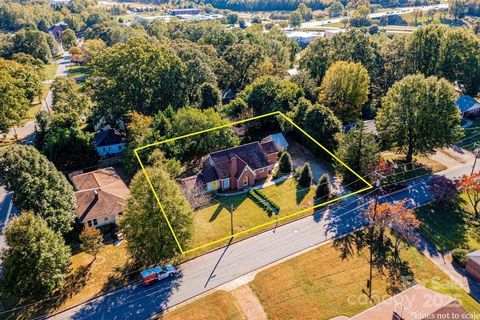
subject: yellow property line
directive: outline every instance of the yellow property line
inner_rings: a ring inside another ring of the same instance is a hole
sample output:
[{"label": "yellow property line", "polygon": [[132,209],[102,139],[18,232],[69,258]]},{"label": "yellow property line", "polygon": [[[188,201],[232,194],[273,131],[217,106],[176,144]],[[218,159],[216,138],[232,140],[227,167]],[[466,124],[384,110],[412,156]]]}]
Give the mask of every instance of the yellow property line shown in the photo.
[{"label": "yellow property line", "polygon": [[[158,204],[163,215],[182,254],[186,254],[224,241],[232,238],[233,237],[245,234],[271,224],[279,222],[294,216],[338,201],[345,198],[365,191],[373,188],[373,186],[367,181],[321,144],[305,131],[296,124],[288,117],[279,111],[277,111],[242,120],[204,130],[149,144],[135,149],[134,152],[144,174]],[[147,173],[139,155],[138,152],[147,148],[170,142],[219,129],[230,127],[247,122],[271,116],[274,115],[279,115],[305,135],[333,158],[350,171],[363,182],[367,185],[367,187],[325,202],[299,211],[278,219],[264,223],[259,225],[210,242],[185,251],[184,251],[166,214],[159,198]]]}]

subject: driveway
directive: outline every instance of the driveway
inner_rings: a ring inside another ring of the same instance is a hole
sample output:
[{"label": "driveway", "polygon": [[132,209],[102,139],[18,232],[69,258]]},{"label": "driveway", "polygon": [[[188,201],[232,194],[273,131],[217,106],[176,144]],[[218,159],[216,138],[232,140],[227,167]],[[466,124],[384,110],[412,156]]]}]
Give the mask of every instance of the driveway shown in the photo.
[{"label": "driveway", "polygon": [[307,162],[309,163],[311,168],[314,181],[317,183],[319,178],[325,173],[329,173],[330,179],[333,179],[333,171],[328,169],[327,161],[333,161],[333,159],[325,159],[325,162],[320,161],[318,156],[313,155],[312,152],[301,144],[292,139],[288,139],[289,146],[287,150],[291,156],[293,164],[294,169],[301,167]]}]

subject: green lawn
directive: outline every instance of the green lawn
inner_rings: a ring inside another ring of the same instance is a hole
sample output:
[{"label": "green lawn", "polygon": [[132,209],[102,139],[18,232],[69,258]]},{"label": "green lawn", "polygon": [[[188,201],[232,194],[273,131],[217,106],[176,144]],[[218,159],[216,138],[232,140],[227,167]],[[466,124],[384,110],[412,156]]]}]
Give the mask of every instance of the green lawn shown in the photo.
[{"label": "green lawn", "polygon": [[[289,179],[278,184],[262,189],[265,194],[279,205],[280,209],[278,216],[274,214],[268,214],[259,207],[247,194],[243,194],[224,197],[217,196],[214,200],[215,204],[206,207],[195,212],[194,221],[194,234],[191,248],[196,247],[231,235],[231,218],[230,210],[233,204],[233,229],[235,234],[266,223],[272,223],[260,229],[265,229],[272,228],[277,220],[292,214],[303,209],[308,208],[313,206],[314,186],[308,190],[303,190],[299,188],[295,179]],[[311,214],[314,210],[309,210],[300,215],[306,215]]]},{"label": "green lawn", "polygon": [[84,81],[90,74],[90,69],[84,66],[75,64],[72,64],[68,71],[68,76],[78,81]]},{"label": "green lawn", "polygon": [[53,63],[45,65],[45,71],[44,69],[45,75],[45,80],[53,80],[54,77],[58,68],[58,64],[54,62]]},{"label": "green lawn", "polygon": [[417,216],[421,223],[420,231],[428,238],[429,242],[435,246],[439,251],[452,250],[459,247],[467,247],[471,250],[480,249],[480,236],[477,230],[469,223],[468,214],[472,210],[466,201],[466,195],[461,195],[451,202],[444,204],[432,204],[416,209]]},{"label": "green lawn", "polygon": [[[369,273],[368,252],[364,250],[358,252],[354,249],[354,253],[342,259],[341,241],[337,245],[329,244],[294,258],[258,273],[250,285],[259,298],[270,319],[294,319],[303,318],[325,320],[341,315],[353,316],[367,309],[392,295],[398,290],[403,290],[401,275],[396,268],[384,269],[382,273],[375,269],[374,274],[372,296],[373,302],[368,299],[366,283]],[[404,267],[412,275],[415,282],[437,291],[457,298],[468,311],[480,313],[480,305],[463,290],[453,282],[427,258],[416,249],[411,247],[401,249],[401,257]]]},{"label": "green lawn", "polygon": [[[422,11],[420,16],[417,19],[417,26],[421,25],[425,25],[434,23],[438,23],[445,24],[453,26],[462,26],[465,24],[460,20],[456,20],[456,21],[452,18],[443,18],[444,15],[437,11],[430,19],[426,12]],[[414,13],[410,12],[401,15],[402,18],[411,26],[415,25],[415,18]]]}]

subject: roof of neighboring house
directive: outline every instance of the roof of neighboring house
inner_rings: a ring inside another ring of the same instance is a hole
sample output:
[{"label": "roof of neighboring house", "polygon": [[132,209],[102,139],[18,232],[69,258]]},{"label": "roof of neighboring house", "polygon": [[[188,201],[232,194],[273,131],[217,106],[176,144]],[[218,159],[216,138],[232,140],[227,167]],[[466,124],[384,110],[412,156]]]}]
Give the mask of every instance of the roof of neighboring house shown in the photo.
[{"label": "roof of neighboring house", "polygon": [[75,194],[77,202],[76,214],[81,222],[87,221],[96,218],[107,215],[113,215],[121,213],[125,204],[125,201],[130,192],[128,188],[112,167],[111,167],[76,175],[70,178],[76,190]]},{"label": "roof of neighboring house", "polygon": [[468,111],[472,110],[470,109],[475,109],[480,107],[480,103],[476,100],[469,96],[465,95],[460,97],[459,97],[456,103],[458,108],[459,108],[462,113]]},{"label": "roof of neighboring house", "polygon": [[202,170],[199,175],[201,175],[206,183],[208,183],[219,179],[219,177],[214,167],[209,166],[207,167],[202,169]]},{"label": "roof of neighboring house", "polygon": [[125,135],[114,129],[105,129],[107,130],[102,130],[95,133],[94,138],[95,145],[98,147],[104,146],[113,145],[124,143],[125,137]]},{"label": "roof of neighboring house", "polygon": [[279,151],[275,143],[276,142],[270,141],[266,141],[268,142],[262,142],[261,145],[262,148],[266,154],[270,154],[275,153]]},{"label": "roof of neighboring house", "polygon": [[425,319],[430,316],[450,315],[446,318],[438,317],[438,319],[452,319],[451,315],[461,315],[458,319],[462,319],[462,315],[468,315],[466,311],[457,300],[449,296],[437,292],[419,285],[416,285],[392,297],[363,312],[351,318],[351,320],[379,320],[392,319],[395,312],[401,319],[406,320],[419,320],[419,314],[424,315],[421,319]]},{"label": "roof of neighboring house", "polygon": [[273,141],[277,147],[278,148],[286,148],[288,147],[288,143],[282,133],[277,133],[268,136],[263,139],[262,142],[264,142]]},{"label": "roof of neighboring house", "polygon": [[480,265],[480,250],[477,250],[472,252],[468,254],[467,255],[468,259],[469,259]]},{"label": "roof of neighboring house", "polygon": [[219,178],[224,179],[230,176],[231,159],[236,157],[242,160],[253,170],[266,167],[269,165],[266,155],[258,141],[246,144],[236,147],[215,152],[211,153],[210,155]]}]

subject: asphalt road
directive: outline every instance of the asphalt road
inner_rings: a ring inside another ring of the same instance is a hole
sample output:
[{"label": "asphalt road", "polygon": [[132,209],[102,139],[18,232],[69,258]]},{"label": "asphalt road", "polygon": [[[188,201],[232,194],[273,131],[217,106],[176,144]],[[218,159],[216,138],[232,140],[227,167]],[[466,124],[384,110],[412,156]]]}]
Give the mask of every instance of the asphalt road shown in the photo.
[{"label": "asphalt road", "polygon": [[[54,316],[53,319],[144,319],[191,298],[279,260],[328,240],[350,232],[359,228],[365,224],[360,215],[360,210],[370,203],[364,199],[352,197],[339,203],[333,208],[302,219],[210,253],[185,263],[177,267],[180,271],[176,278],[167,280],[148,287],[144,287],[137,283],[126,287]],[[408,197],[412,206],[417,206],[432,200],[427,188],[428,176],[410,182],[408,190],[385,198],[380,201],[397,201]],[[470,173],[472,163],[459,165],[439,173],[451,178]]]},{"label": "asphalt road", "polygon": [[[399,8],[388,10],[390,11],[372,13],[368,16],[371,18],[379,18],[385,16],[390,16],[407,13],[413,12],[415,10],[427,11],[431,9],[443,9],[448,8],[448,4],[438,4],[436,5],[423,6],[417,7],[413,7]],[[349,17],[344,16],[342,17],[333,18],[326,20],[316,21],[312,21],[306,22],[301,24],[301,29],[309,28],[313,28],[323,26],[328,24],[341,22]]]}]

